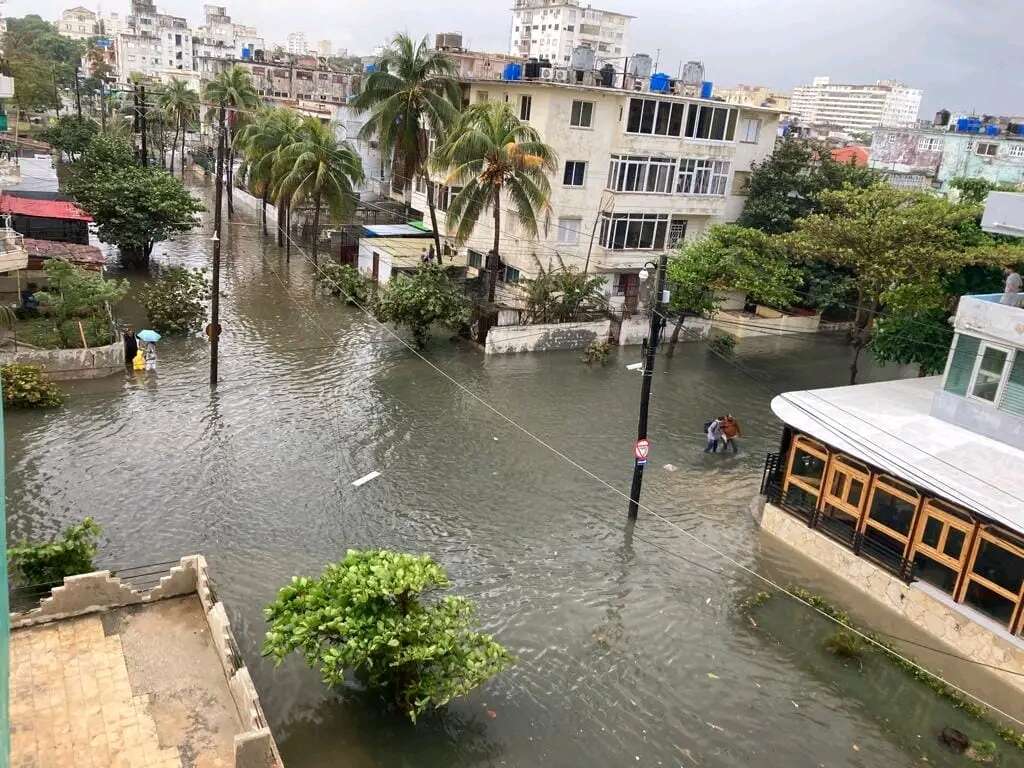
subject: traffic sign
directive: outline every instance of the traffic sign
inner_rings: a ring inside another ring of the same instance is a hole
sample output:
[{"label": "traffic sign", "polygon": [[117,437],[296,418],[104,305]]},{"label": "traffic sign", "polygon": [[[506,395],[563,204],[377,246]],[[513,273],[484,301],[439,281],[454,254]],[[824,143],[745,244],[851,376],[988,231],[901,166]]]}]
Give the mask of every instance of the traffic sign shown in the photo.
[{"label": "traffic sign", "polygon": [[641,438],[636,441],[634,448],[634,456],[636,461],[641,464],[646,463],[649,454],[650,444],[646,438]]}]

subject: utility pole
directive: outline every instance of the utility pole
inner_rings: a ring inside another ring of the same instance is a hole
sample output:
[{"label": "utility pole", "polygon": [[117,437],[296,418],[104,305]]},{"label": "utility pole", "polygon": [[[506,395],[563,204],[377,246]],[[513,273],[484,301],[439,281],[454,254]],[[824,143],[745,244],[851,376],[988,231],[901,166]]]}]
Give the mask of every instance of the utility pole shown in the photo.
[{"label": "utility pole", "polygon": [[642,382],[637,437],[637,445],[634,458],[634,471],[629,499],[628,520],[635,521],[637,517],[644,469],[647,459],[647,435],[648,413],[656,353],[661,332],[664,327],[663,309],[667,301],[665,286],[667,259],[668,253],[663,251],[658,260],[655,291],[652,295],[651,318],[649,334],[644,343],[645,358],[642,374]]},{"label": "utility pole", "polygon": [[145,99],[145,86],[140,84],[139,89],[140,117],[141,137],[142,167],[148,167],[147,137],[147,109]]},{"label": "utility pole", "polygon": [[225,108],[222,104],[219,110],[218,125],[218,137],[216,167],[212,281],[211,314],[211,323],[207,330],[211,345],[210,366],[210,386],[215,387],[218,381],[218,364],[220,327],[219,321],[220,271],[220,261],[223,185],[222,183],[225,145]]},{"label": "utility pole", "polygon": [[80,122],[82,119],[82,111],[79,78],[79,69],[77,66],[74,73],[75,81],[75,87],[76,107],[77,117]]}]

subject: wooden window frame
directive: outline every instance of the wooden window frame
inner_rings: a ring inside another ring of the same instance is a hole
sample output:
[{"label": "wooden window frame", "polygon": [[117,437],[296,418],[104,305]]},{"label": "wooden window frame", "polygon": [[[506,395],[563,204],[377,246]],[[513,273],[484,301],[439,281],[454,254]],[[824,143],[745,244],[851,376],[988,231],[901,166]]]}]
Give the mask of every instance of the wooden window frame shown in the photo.
[{"label": "wooden window frame", "polygon": [[[957,574],[953,592],[954,599],[958,601],[962,586],[963,576],[973,542],[973,535],[978,526],[973,520],[965,520],[935,504],[946,503],[929,497],[924,499],[918,512],[913,539],[913,545],[907,557],[912,561],[919,551],[939,564],[951,569]],[[956,528],[965,534],[965,540],[960,559],[956,560],[943,552],[950,526]],[[934,548],[923,542],[923,536],[929,516],[934,517],[944,524],[936,547]]]},{"label": "wooden window frame", "polygon": [[973,573],[974,566],[983,541],[1006,550],[1024,560],[1024,548],[1012,543],[1006,539],[995,535],[984,526],[979,526],[970,548],[970,555],[966,564],[957,596],[957,602],[963,602],[968,588],[972,581],[1015,604],[1007,628],[1013,633],[1019,632],[1021,628],[1022,601],[1024,603],[1024,580],[1016,595],[1002,586],[990,581],[984,577]]},{"label": "wooden window frame", "polygon": [[[871,491],[872,479],[872,473],[867,466],[856,460],[842,454],[834,454],[826,469],[821,502],[821,509],[826,504],[830,505],[853,518],[856,522],[859,531],[861,520],[866,508],[866,503]],[[862,492],[859,506],[855,506],[847,500],[852,479],[860,481],[862,485]],[[833,494],[831,490],[836,474],[844,475],[842,486],[841,495]]]},{"label": "wooden window frame", "polygon": [[[908,551],[911,547],[917,523],[923,507],[923,496],[910,485],[886,475],[874,475],[872,481],[867,501],[858,531],[862,534],[870,527],[890,537],[903,543],[903,556],[908,558]],[[893,496],[912,504],[914,508],[908,533],[903,534],[883,524],[873,520],[871,514],[875,493],[880,489]]]},{"label": "wooden window frame", "polygon": [[[783,495],[788,491],[790,483],[814,495],[816,499],[815,509],[819,506],[830,461],[830,454],[824,444],[802,435],[798,435],[794,439],[790,448],[783,488]],[[803,481],[799,476],[792,475],[792,468],[796,452],[799,449],[822,460],[824,464],[821,481],[822,485],[816,489],[812,484]]]}]

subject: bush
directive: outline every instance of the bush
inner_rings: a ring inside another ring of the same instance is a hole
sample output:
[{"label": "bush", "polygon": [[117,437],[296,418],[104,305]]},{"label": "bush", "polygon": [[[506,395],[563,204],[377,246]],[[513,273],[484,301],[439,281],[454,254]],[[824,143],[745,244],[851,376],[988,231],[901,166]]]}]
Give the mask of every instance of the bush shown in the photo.
[{"label": "bush", "polygon": [[455,697],[466,694],[512,663],[508,652],[490,636],[470,629],[474,608],[467,598],[448,596],[426,603],[425,594],[451,585],[443,569],[428,556],[417,556],[384,550],[349,551],[342,562],[328,566],[318,578],[296,577],[278,592],[277,599],[264,610],[269,623],[263,653],[279,663],[290,653],[298,650],[310,665],[319,668],[327,685],[341,685],[348,669],[371,686],[388,691],[393,702],[414,721],[429,707],[441,707]]},{"label": "bush", "polygon": [[428,263],[411,275],[396,275],[381,289],[377,306],[377,316],[379,320],[408,326],[412,332],[417,347],[425,346],[431,324],[438,322],[458,331],[468,324],[470,315],[469,302],[460,285],[454,282],[440,265]]},{"label": "bush", "polygon": [[146,310],[149,324],[153,329],[165,334],[185,334],[202,329],[206,315],[206,303],[211,296],[204,270],[194,270],[178,267],[173,267],[164,271],[158,279],[144,286],[140,292],[140,300]]},{"label": "bush", "polygon": [[58,386],[47,377],[39,366],[33,365],[11,363],[0,368],[0,379],[2,383],[4,404],[8,407],[19,408],[44,408],[61,406],[65,397]]},{"label": "bush", "polygon": [[102,529],[90,517],[86,517],[81,523],[65,530],[61,538],[50,542],[39,544],[23,543],[8,549],[8,561],[21,581],[26,584],[43,584],[61,581],[64,577],[94,571],[92,560],[97,550],[96,542]]},{"label": "bush", "polygon": [[80,268],[60,259],[53,258],[46,261],[44,266],[48,280],[48,290],[34,294],[44,315],[51,317],[62,348],[77,348],[81,346],[81,337],[77,321],[82,320],[84,326],[89,325],[98,343],[109,343],[109,331],[96,332],[96,324],[90,321],[97,319],[105,326],[107,322],[107,308],[121,299],[128,292],[127,280],[106,280],[98,273]]},{"label": "bush", "polygon": [[319,265],[315,275],[315,279],[319,285],[333,295],[343,297],[347,303],[365,306],[369,297],[371,282],[359,272],[356,267],[349,265],[344,265],[333,262],[327,262]]},{"label": "bush", "polygon": [[595,339],[587,348],[583,357],[583,361],[590,365],[596,362],[601,364],[602,366],[606,364],[611,350],[610,342],[607,340]]},{"label": "bush", "polygon": [[826,649],[835,656],[846,659],[860,659],[863,655],[865,649],[862,639],[856,634],[844,629],[840,629],[826,639],[824,644]]},{"label": "bush", "polygon": [[735,337],[723,334],[723,335],[714,336],[708,343],[713,352],[720,355],[733,355],[737,343]]}]

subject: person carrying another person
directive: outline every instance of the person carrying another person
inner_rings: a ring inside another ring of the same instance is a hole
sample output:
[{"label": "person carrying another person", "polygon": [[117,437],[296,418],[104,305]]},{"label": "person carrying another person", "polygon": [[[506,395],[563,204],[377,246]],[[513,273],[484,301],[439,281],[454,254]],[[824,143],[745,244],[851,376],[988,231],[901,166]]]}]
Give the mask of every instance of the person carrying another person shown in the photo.
[{"label": "person carrying another person", "polygon": [[705,427],[707,439],[707,443],[704,452],[707,453],[717,453],[719,440],[723,438],[722,425],[723,417],[719,417],[706,423]]},{"label": "person carrying another person", "polygon": [[721,420],[721,426],[724,442],[723,453],[726,447],[731,446],[734,454],[738,452],[738,445],[737,438],[742,436],[740,425],[730,413]]},{"label": "person carrying another person", "polygon": [[1020,297],[1022,286],[1022,277],[1013,266],[1005,266],[1003,270],[1003,274],[1005,278],[1004,292],[1000,300],[1001,304],[1013,306],[1020,306]]}]

